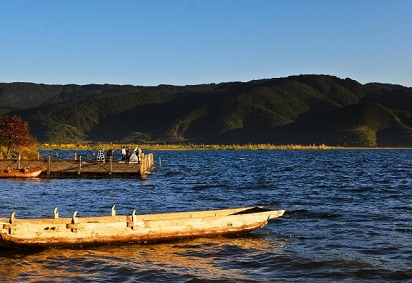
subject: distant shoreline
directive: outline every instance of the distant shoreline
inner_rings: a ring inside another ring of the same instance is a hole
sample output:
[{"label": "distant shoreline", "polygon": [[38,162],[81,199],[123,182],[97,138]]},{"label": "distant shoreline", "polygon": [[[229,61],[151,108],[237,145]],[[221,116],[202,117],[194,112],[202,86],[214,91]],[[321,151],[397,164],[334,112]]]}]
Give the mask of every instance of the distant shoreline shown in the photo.
[{"label": "distant shoreline", "polygon": [[195,144],[139,144],[133,143],[129,144],[99,143],[93,143],[89,144],[78,145],[72,144],[42,144],[38,145],[38,150],[93,150],[102,149],[106,150],[111,149],[120,149],[124,146],[129,146],[134,149],[137,146],[143,150],[411,150],[412,147],[355,147],[351,146],[347,147],[343,146],[330,146],[322,144],[320,145],[292,145],[294,144],[286,145],[256,144],[238,145],[235,144],[231,145],[217,145]]}]

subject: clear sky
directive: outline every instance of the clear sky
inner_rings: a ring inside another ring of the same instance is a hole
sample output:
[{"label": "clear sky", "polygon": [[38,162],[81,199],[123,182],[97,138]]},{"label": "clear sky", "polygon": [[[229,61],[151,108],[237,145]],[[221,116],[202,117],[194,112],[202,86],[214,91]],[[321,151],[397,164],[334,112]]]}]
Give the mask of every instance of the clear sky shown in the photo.
[{"label": "clear sky", "polygon": [[105,83],[153,86],[161,84],[186,85],[284,77],[302,74],[327,74],[344,78],[349,77],[362,83],[377,82],[397,84],[412,87],[412,0],[145,0],[0,0],[0,82],[13,82],[17,81],[52,84],[74,84]]}]

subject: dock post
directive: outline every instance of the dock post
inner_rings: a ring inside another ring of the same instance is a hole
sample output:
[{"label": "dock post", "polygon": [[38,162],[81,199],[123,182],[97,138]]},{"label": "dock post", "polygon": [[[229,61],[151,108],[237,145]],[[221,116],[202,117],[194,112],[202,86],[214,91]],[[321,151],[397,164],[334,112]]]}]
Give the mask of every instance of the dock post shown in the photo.
[{"label": "dock post", "polygon": [[113,162],[112,158],[109,158],[109,175],[111,175],[113,170]]},{"label": "dock post", "polygon": [[21,163],[21,154],[19,151],[17,159],[17,169],[20,169]]},{"label": "dock post", "polygon": [[52,156],[48,155],[47,160],[47,175],[50,175],[51,169],[51,157]]},{"label": "dock post", "polygon": [[79,176],[81,173],[81,156],[79,156],[78,171],[79,172],[77,172]]},{"label": "dock post", "polygon": [[146,159],[146,155],[142,153],[141,156],[140,162],[139,166],[140,176],[143,176],[145,173],[145,167],[144,167]]}]

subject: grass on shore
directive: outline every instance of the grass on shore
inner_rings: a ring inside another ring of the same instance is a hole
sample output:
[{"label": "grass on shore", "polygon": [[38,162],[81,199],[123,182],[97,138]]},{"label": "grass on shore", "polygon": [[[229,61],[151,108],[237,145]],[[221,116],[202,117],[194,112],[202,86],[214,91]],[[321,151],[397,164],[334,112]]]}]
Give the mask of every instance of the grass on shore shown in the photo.
[{"label": "grass on shore", "polygon": [[129,146],[133,149],[137,146],[143,150],[285,150],[324,149],[331,149],[332,147],[323,144],[319,145],[314,144],[312,145],[283,145],[261,144],[252,144],[240,145],[236,144],[228,145],[217,145],[195,144],[125,144],[103,143],[92,143],[88,144],[38,144],[38,150],[85,150],[106,149],[104,150],[113,149],[120,149],[124,146]]}]

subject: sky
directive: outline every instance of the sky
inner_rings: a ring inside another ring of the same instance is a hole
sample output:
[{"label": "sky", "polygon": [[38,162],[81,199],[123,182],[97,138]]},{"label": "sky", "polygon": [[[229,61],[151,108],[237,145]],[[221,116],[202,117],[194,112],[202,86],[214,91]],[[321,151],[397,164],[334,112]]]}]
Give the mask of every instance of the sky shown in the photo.
[{"label": "sky", "polygon": [[240,81],[284,77],[303,74],[324,74],[353,79],[363,84],[371,82],[389,83],[412,87],[412,0],[406,0],[181,0],[0,0],[0,82],[27,82],[51,84],[125,84],[145,86],[156,86],[160,84],[186,85]]}]

